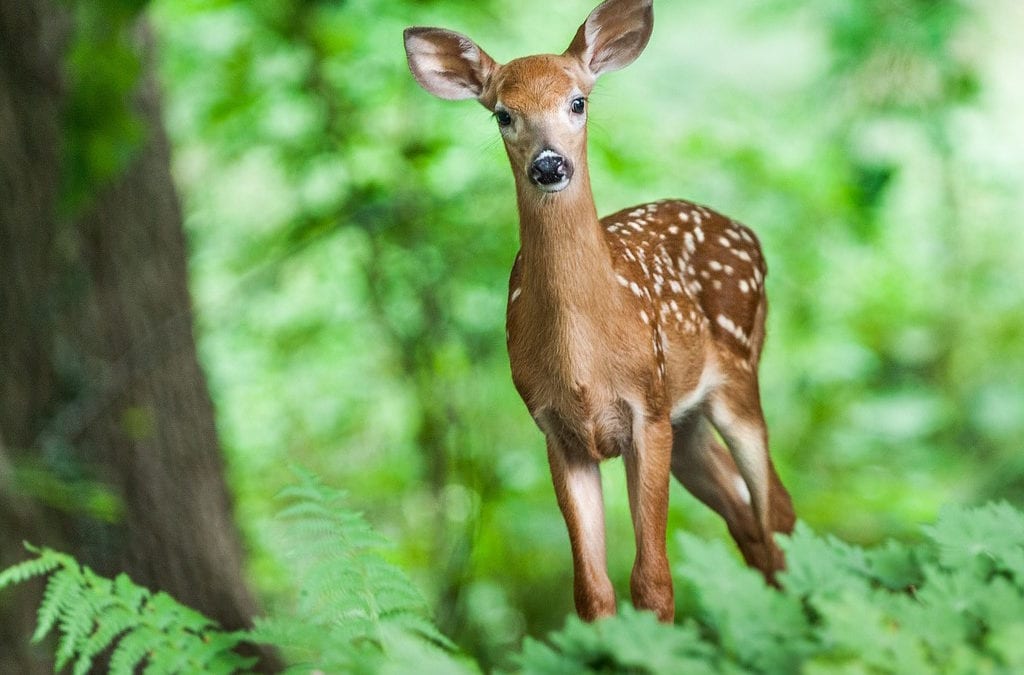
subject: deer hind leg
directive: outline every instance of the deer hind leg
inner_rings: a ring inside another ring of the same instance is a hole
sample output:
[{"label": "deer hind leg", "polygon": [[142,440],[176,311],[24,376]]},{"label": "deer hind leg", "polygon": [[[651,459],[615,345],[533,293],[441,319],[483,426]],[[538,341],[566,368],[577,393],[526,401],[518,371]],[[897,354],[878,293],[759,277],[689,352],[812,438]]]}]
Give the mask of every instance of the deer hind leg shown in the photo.
[{"label": "deer hind leg", "polygon": [[[765,561],[765,549],[762,533],[752,509],[750,492],[731,455],[716,439],[704,415],[697,411],[673,423],[672,473],[686,489],[725,520],[730,534],[739,548],[747,564],[763,571],[780,569],[783,565],[782,558]],[[771,529],[777,532],[788,532],[792,530],[793,514],[788,495],[772,466],[771,471]],[[778,548],[772,548],[773,555],[778,552]]]},{"label": "deer hind leg", "polygon": [[623,454],[630,505],[636,542],[636,557],[631,578],[631,595],[635,608],[652,610],[662,622],[671,622],[674,616],[675,606],[669,565],[666,550],[666,534],[672,439],[671,426],[667,420],[655,422],[647,420],[635,422],[632,447]]},{"label": "deer hind leg", "polygon": [[[712,438],[706,444],[710,452],[718,452],[719,464],[729,469],[728,479],[733,485],[733,494],[738,494],[742,501],[749,501],[749,514],[753,521],[754,540],[749,540],[750,522],[737,522],[737,532],[733,533],[748,563],[761,571],[769,582],[775,583],[775,574],[785,566],[783,553],[774,542],[773,534],[777,532],[788,533],[792,531],[795,519],[790,496],[778,477],[768,452],[767,432],[755,381],[739,386],[727,384],[712,394],[708,401],[707,412],[711,422],[728,445],[730,463],[725,459],[726,455]],[[749,494],[742,494],[735,479],[738,473]],[[747,540],[741,542],[736,533]]]},{"label": "deer hind leg", "polygon": [[568,448],[554,436],[547,434],[548,459],[557,500],[567,526],[572,551],[574,575],[574,597],[577,614],[587,621],[614,614],[616,609],[614,591],[607,573],[606,562],[604,510],[599,464],[583,452]]}]

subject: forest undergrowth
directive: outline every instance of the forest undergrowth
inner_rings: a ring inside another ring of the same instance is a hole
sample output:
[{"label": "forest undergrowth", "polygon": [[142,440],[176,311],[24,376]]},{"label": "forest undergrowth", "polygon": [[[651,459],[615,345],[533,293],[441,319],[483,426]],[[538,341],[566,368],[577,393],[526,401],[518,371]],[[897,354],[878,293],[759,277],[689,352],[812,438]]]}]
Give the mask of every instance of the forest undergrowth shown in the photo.
[{"label": "forest undergrowth", "polygon": [[[569,616],[563,628],[542,640],[527,638],[502,672],[541,673],[1024,673],[1024,513],[1002,502],[977,508],[948,506],[915,544],[894,541],[866,549],[815,532],[801,522],[791,537],[780,538],[789,562],[778,589],[770,588],[720,542],[710,542],[681,532],[676,535],[677,624],[660,624],[653,615],[622,604],[618,615],[590,624]],[[240,656],[237,649],[248,642],[269,645],[281,651],[290,672],[418,673],[475,673],[484,669],[436,628],[428,603],[402,570],[381,555],[389,544],[361,515],[347,506],[345,493],[323,485],[313,474],[300,473],[298,482],[281,493],[274,525],[287,540],[294,585],[291,610],[257,619],[251,631],[228,631],[165,594],[141,588],[124,575],[107,580],[61,552],[27,546],[35,556],[0,573],[0,589],[38,576],[47,578],[34,642],[55,634],[56,668],[86,674],[98,658],[106,658],[111,673],[246,672],[256,665],[254,658]]]}]

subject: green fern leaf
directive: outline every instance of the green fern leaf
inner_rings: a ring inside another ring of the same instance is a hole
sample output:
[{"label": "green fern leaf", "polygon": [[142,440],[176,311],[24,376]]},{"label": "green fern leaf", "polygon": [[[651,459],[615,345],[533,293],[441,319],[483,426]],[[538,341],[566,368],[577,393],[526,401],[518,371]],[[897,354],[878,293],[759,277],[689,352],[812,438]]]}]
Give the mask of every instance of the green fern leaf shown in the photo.
[{"label": "green fern leaf", "polygon": [[410,673],[445,675],[469,675],[480,672],[479,668],[466,659],[460,659],[396,625],[385,624],[382,639],[387,648],[382,652],[374,651],[354,654],[350,661],[352,673],[371,675],[406,675]]},{"label": "green fern leaf", "polygon": [[233,651],[244,643],[251,641],[251,634],[247,631],[234,631],[230,632],[214,631],[203,635],[198,641],[199,645],[192,652],[192,660],[196,669],[205,672],[221,672],[230,673],[240,671],[249,671],[259,660],[255,657],[245,657]]},{"label": "green fern leaf", "polygon": [[137,628],[120,639],[110,659],[110,675],[133,675],[137,666],[141,665],[146,660],[153,645],[157,643],[160,637],[150,629]]},{"label": "green fern leaf", "polygon": [[96,626],[95,615],[85,587],[78,587],[74,596],[66,605],[62,605],[62,612],[58,621],[60,636],[55,657],[55,670],[62,670],[83,648]]},{"label": "green fern leaf", "polygon": [[113,588],[113,595],[118,599],[119,603],[129,611],[138,613],[148,600],[151,595],[150,591],[144,587],[134,584],[128,576],[128,575],[121,573],[114,579]]},{"label": "green fern leaf", "polygon": [[69,607],[81,602],[82,579],[76,564],[72,566],[62,566],[53,573],[48,581],[38,613],[37,627],[31,639],[35,643],[40,642],[52,629],[62,617]]},{"label": "green fern leaf", "polygon": [[385,560],[379,552],[389,544],[360,514],[346,507],[346,493],[322,485],[314,475],[297,471],[299,483],[282,491],[279,496],[283,504],[274,520],[281,525],[281,540],[287,544],[286,555],[296,578],[301,584],[296,600],[304,631],[298,631],[280,621],[262,621],[253,632],[254,639],[269,640],[302,659],[308,659],[321,669],[350,672],[361,664],[382,664],[380,660],[402,645],[403,653],[409,651],[407,640],[419,641],[419,650],[437,653],[440,660],[450,659],[451,642],[439,632],[429,618],[429,608],[421,593],[403,572]]},{"label": "green fern leaf", "polygon": [[98,615],[98,626],[80,648],[74,670],[74,675],[85,675],[90,672],[93,660],[110,646],[118,637],[127,632],[137,624],[138,620],[137,616],[120,608],[107,610]]},{"label": "green fern leaf", "polygon": [[166,632],[173,631],[189,631],[195,633],[199,633],[211,628],[216,628],[216,623],[199,612],[179,603],[165,592],[157,592],[150,596],[144,607],[148,617],[147,623],[157,630]]},{"label": "green fern leaf", "polygon": [[[47,574],[66,564],[67,559],[63,556],[50,551],[43,555],[29,559],[0,571],[0,590],[13,585],[21,583],[31,578]],[[26,548],[33,550],[27,543]]]}]

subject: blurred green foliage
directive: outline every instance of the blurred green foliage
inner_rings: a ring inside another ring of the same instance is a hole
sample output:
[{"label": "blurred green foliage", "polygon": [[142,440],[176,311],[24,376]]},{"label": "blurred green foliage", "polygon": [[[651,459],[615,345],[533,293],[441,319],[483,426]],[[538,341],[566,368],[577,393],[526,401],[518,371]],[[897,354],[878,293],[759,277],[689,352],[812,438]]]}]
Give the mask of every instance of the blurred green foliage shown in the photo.
[{"label": "blurred green foliage", "polygon": [[139,83],[142,69],[136,46],[139,36],[139,18],[149,0],[68,0],[73,26],[71,41],[66,59],[68,96],[63,118],[65,133],[62,208],[73,213],[84,209],[98,188],[117,177],[126,167],[140,145],[144,134],[143,125],[132,109],[132,96]]},{"label": "blurred green foliage", "polygon": [[[779,536],[789,561],[777,589],[766,585],[760,573],[744,566],[721,544],[680,532],[677,538],[683,562],[675,567],[681,623],[669,626],[623,602],[619,614],[588,624],[571,615],[563,628],[542,641],[526,638],[520,650],[505,654],[513,666],[496,671],[534,674],[617,673],[1012,673],[1024,668],[1024,513],[1003,502],[977,508],[947,507],[915,546],[892,541],[870,550],[816,534],[802,522],[791,536]],[[287,526],[288,554],[297,571],[290,581],[292,604],[259,621],[254,630],[225,632],[212,621],[161,593],[152,594],[122,574],[113,580],[101,577],[63,553],[29,547],[38,556],[0,571],[0,589],[39,576],[48,577],[33,642],[58,632],[57,667],[74,663],[74,673],[90,673],[94,658],[111,649],[110,673],[244,672],[255,663],[232,651],[248,642],[275,646],[289,667],[284,672],[374,673],[490,673],[458,650],[426,617],[426,602],[400,569],[378,556],[385,541],[362,517],[348,508],[344,495],[307,474],[281,494],[285,502],[275,524]]]},{"label": "blurred green foliage", "polygon": [[[547,476],[542,439],[510,385],[503,336],[505,280],[517,246],[513,185],[494,123],[478,104],[440,102],[418,89],[406,68],[400,32],[408,25],[441,25],[469,34],[497,59],[565,48],[593,1],[541,2],[352,0],[340,1],[152,0],[150,7],[179,185],[185,200],[203,357],[215,396],[241,522],[253,550],[253,578],[273,607],[289,573],[265,524],[292,461],[339,485],[398,546],[393,555],[429,595],[441,629],[490,667],[524,636],[556,627],[571,608],[570,551]],[[975,503],[998,497],[1024,504],[1024,231],[1024,174],[1019,34],[1024,17],[1012,0],[966,3],[936,0],[661,2],[650,47],[630,69],[604,78],[591,98],[591,167],[600,213],[663,196],[701,201],[756,228],[768,253],[771,312],[761,379],[774,456],[804,521],[853,541],[872,544],[887,536],[913,537],[945,502]],[[605,466],[610,567],[623,596],[634,551],[620,463]],[[669,527],[724,538],[717,519],[675,485]]]}]

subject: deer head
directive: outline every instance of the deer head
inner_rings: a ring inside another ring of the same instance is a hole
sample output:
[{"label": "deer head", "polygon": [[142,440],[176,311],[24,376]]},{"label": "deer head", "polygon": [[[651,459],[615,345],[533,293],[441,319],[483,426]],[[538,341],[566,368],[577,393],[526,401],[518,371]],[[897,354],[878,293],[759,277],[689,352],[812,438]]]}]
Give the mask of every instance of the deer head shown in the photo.
[{"label": "deer head", "polygon": [[586,168],[587,99],[599,75],[623,68],[633,62],[645,48],[653,28],[652,0],[607,0],[597,7],[580,27],[568,48],[560,55],[536,55],[515,59],[501,66],[468,37],[445,29],[416,27],[405,30],[405,44],[409,65],[418,83],[429,92],[445,100],[476,99],[494,114],[521,194],[527,185],[542,193],[558,193],[573,184],[573,176]]}]

